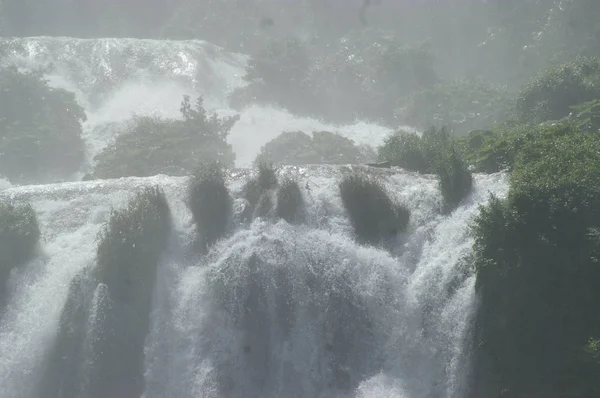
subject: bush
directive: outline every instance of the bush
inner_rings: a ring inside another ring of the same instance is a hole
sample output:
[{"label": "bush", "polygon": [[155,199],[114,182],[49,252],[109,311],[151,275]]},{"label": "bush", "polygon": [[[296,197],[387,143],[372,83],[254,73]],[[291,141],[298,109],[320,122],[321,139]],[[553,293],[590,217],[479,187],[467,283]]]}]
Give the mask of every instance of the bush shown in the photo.
[{"label": "bush", "polygon": [[0,302],[3,301],[5,294],[5,285],[10,275],[12,269],[23,264],[33,257],[40,238],[40,230],[35,212],[30,204],[16,205],[6,202],[0,202]]},{"label": "bush", "polygon": [[307,164],[352,164],[368,162],[372,159],[355,145],[353,141],[338,134],[325,131],[314,132],[312,137],[302,132],[285,132],[269,142],[261,149],[262,156],[267,157],[276,164],[304,165]]},{"label": "bush", "polygon": [[343,178],[339,186],[342,202],[349,216],[358,240],[365,243],[376,244],[382,239],[388,239],[405,230],[409,221],[410,213],[407,208],[392,200],[381,183],[363,174],[352,174]]},{"label": "bush", "polygon": [[264,157],[259,156],[255,162],[257,170],[257,175],[249,180],[248,180],[243,189],[243,196],[248,201],[250,214],[252,214],[263,196],[273,189],[277,187],[278,183],[276,171],[272,163]]},{"label": "bush", "polygon": [[520,92],[517,99],[516,110],[520,119],[524,121],[541,122],[549,120],[557,120],[567,116],[571,113],[571,106],[595,99],[600,98],[600,60],[596,58],[579,58],[575,61],[551,67],[541,72],[530,81]]},{"label": "bush", "polygon": [[19,72],[16,67],[0,68],[0,171],[13,183],[28,183],[60,180],[70,176],[77,171],[84,159],[84,145],[81,135],[81,123],[87,119],[84,111],[77,103],[73,94],[64,90],[50,87],[42,72]]},{"label": "bush", "polygon": [[108,222],[101,233],[97,254],[96,280],[106,286],[106,297],[99,309],[98,321],[102,323],[97,326],[103,332],[94,343],[94,367],[89,378],[93,396],[112,396],[115,388],[125,388],[129,396],[140,395],[143,390],[144,358],[144,341],[149,329],[149,317],[157,270],[162,252],[166,247],[167,241],[171,228],[171,219],[169,207],[164,194],[158,187],[145,188],[133,197],[125,209],[113,211]]},{"label": "bush", "polygon": [[205,241],[206,245],[212,245],[226,233],[227,227],[232,211],[232,200],[230,196],[222,166],[216,162],[211,162],[203,165],[190,179],[188,187],[188,205],[191,211],[200,233]]},{"label": "bush", "polygon": [[423,141],[417,134],[403,131],[399,131],[386,138],[383,145],[378,148],[378,156],[380,161],[389,161],[392,166],[398,166],[408,170],[415,171],[422,173],[426,173],[431,172],[430,160],[426,156]]},{"label": "bush", "polygon": [[289,223],[292,224],[298,221],[300,214],[299,214],[304,204],[303,196],[297,181],[290,179],[285,179],[280,185],[277,192],[277,203],[275,211],[276,217],[283,219]]},{"label": "bush", "polygon": [[437,174],[439,178],[439,184],[445,205],[445,212],[449,212],[456,208],[460,203],[471,191],[473,183],[472,175],[469,171],[465,162],[461,157],[458,151],[452,146],[448,151],[444,153],[443,157],[437,167]]},{"label": "bush", "polygon": [[421,173],[434,173],[438,175],[441,193],[444,199],[445,212],[452,211],[471,190],[472,186],[472,177],[466,162],[463,158],[463,153],[455,141],[448,134],[446,129],[431,128],[420,136],[413,133],[397,132],[386,139],[378,151],[380,161],[388,161],[393,166],[399,166],[409,170]]},{"label": "bush", "polygon": [[240,116],[220,118],[215,114],[209,117],[203,107],[203,99],[199,97],[194,108],[190,105],[189,97],[185,96],[181,108],[182,120],[167,120],[151,117],[134,117],[126,131],[118,135],[113,144],[104,149],[95,159],[96,164],[90,178],[115,178],[129,176],[142,177],[163,174],[179,176],[188,175],[196,170],[200,161],[216,160],[227,166],[233,165],[235,157],[231,147],[226,140],[233,125],[238,121]]},{"label": "bush", "polygon": [[462,136],[473,130],[490,128],[494,125],[507,119],[510,113],[512,105],[512,95],[508,90],[502,87],[497,87],[483,81],[466,79],[464,80],[456,80],[449,83],[442,83],[415,93],[404,100],[404,105],[398,112],[398,118],[404,123],[423,128],[431,126],[441,127],[447,125],[455,136]]},{"label": "bush", "polygon": [[600,390],[599,380],[600,365],[589,351],[589,340],[597,338],[600,325],[597,304],[600,300],[600,269],[598,265],[600,258],[600,183],[597,176],[600,172],[600,141],[597,136],[562,126],[550,128],[543,134],[537,134],[520,149],[510,181],[509,193],[506,201],[494,198],[481,211],[473,226],[475,261],[477,277],[476,287],[481,297],[481,305],[477,317],[473,396],[498,396],[502,392],[511,396],[526,396],[530,394],[549,396],[561,391],[561,396],[580,397],[596,396]]}]

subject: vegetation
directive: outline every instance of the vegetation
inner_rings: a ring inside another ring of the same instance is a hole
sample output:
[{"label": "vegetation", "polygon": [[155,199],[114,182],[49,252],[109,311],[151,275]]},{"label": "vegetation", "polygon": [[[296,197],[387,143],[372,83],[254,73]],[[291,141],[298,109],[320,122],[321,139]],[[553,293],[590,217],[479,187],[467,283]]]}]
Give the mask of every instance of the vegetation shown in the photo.
[{"label": "vegetation", "polygon": [[474,225],[477,284],[482,300],[482,309],[478,314],[476,337],[476,355],[474,396],[498,396],[502,390],[512,396],[551,395],[560,392],[560,396],[579,397],[596,396],[600,391],[597,374],[600,370],[600,362],[595,359],[594,341],[598,336],[600,321],[597,310],[600,248],[597,231],[600,224],[600,182],[597,177],[600,170],[600,141],[597,136],[568,126],[552,128],[531,138],[519,151],[511,177],[508,197],[504,200],[494,198],[483,208]]},{"label": "vegetation", "polygon": [[295,113],[320,117],[336,122],[353,122],[357,117],[385,123],[394,123],[394,108],[398,97],[432,85],[437,81],[430,52],[424,46],[412,47],[403,45],[392,33],[368,29],[333,41],[327,51],[316,54],[308,52],[305,44],[294,38],[271,43],[248,64],[245,79],[249,82],[248,86],[238,90],[232,97],[232,104],[240,106],[253,102],[278,104]]},{"label": "vegetation", "polygon": [[292,224],[296,222],[300,219],[301,215],[300,213],[304,204],[303,196],[297,181],[289,178],[283,181],[279,186],[277,192],[277,204],[275,210],[275,216],[284,220]]},{"label": "vegetation", "polygon": [[188,187],[188,205],[191,211],[199,231],[207,246],[212,245],[226,233],[230,217],[232,213],[232,201],[226,183],[226,177],[222,166],[216,162],[210,162],[203,165],[190,179]]},{"label": "vegetation", "polygon": [[314,131],[312,137],[302,132],[285,132],[269,142],[261,149],[261,154],[277,165],[285,164],[292,165],[321,164],[350,164],[365,163],[373,159],[366,150],[361,150],[355,145],[353,141],[338,134],[325,131]]},{"label": "vegetation", "polygon": [[6,284],[12,269],[21,265],[33,257],[40,237],[40,231],[36,215],[34,210],[30,204],[14,204],[4,201],[0,201],[0,303],[4,300]]},{"label": "vegetation", "polygon": [[81,123],[87,119],[84,111],[77,103],[73,94],[61,89],[51,88],[43,75],[43,71],[23,72],[12,66],[0,68],[0,170],[12,183],[29,183],[61,180],[76,172],[84,159],[84,147],[81,135]]},{"label": "vegetation", "polygon": [[434,173],[438,175],[440,188],[445,204],[445,211],[452,211],[471,190],[472,186],[472,177],[459,146],[449,135],[446,129],[431,128],[420,136],[414,133],[399,131],[387,138],[384,143],[378,150],[380,160],[389,162],[394,166],[399,166],[409,170],[421,173]]},{"label": "vegetation", "polygon": [[308,111],[307,107],[310,102],[310,92],[306,90],[305,80],[311,62],[306,44],[295,38],[289,38],[281,40],[273,41],[267,44],[265,48],[248,62],[244,79],[248,83],[247,87],[237,90],[232,97],[232,105],[242,106],[252,102],[280,104],[294,111],[304,113]]},{"label": "vegetation", "polygon": [[276,170],[272,163],[264,157],[260,156],[255,161],[257,171],[257,175],[247,181],[243,188],[243,196],[248,203],[245,213],[246,221],[254,217],[254,213],[257,208],[261,210],[258,214],[263,216],[267,214],[272,207],[272,201],[269,195],[278,185]]},{"label": "vegetation", "polygon": [[538,122],[550,120],[557,120],[567,116],[571,113],[571,106],[577,104],[600,98],[600,58],[579,58],[574,61],[559,65],[553,66],[541,72],[526,85],[522,89],[517,98],[516,109],[518,116],[523,120]]},{"label": "vegetation", "polygon": [[487,129],[509,118],[512,109],[512,94],[504,87],[498,87],[481,80],[461,79],[445,83],[440,83],[430,88],[416,92],[403,101],[403,105],[398,112],[398,118],[404,122],[419,128],[428,128],[433,125],[439,128],[446,126],[454,136],[461,136],[477,129]]},{"label": "vegetation", "polygon": [[404,231],[408,225],[410,214],[408,209],[391,198],[382,183],[364,174],[354,173],[344,177],[339,186],[342,202],[349,216],[358,240],[365,243],[376,244],[382,240],[391,238]]},{"label": "vegetation", "polygon": [[96,280],[105,285],[107,297],[110,302],[101,307],[103,323],[101,327],[104,332],[95,344],[96,361],[90,383],[95,396],[107,395],[115,396],[114,388],[125,388],[128,396],[140,395],[143,391],[144,357],[144,340],[148,332],[152,295],[155,285],[157,269],[171,229],[170,211],[164,193],[157,187],[143,189],[130,200],[126,208],[113,211],[100,237],[97,254],[97,266],[95,272]]},{"label": "vegetation", "polygon": [[198,166],[201,161],[216,160],[227,166],[233,165],[235,157],[231,147],[226,140],[233,125],[239,120],[239,116],[220,118],[215,114],[209,116],[203,106],[203,100],[200,96],[193,108],[187,95],[181,105],[182,120],[168,120],[151,117],[134,117],[128,129],[117,136],[116,140],[106,148],[95,158],[96,164],[90,178],[115,178],[129,176],[141,177],[162,174],[181,176],[191,174]]}]

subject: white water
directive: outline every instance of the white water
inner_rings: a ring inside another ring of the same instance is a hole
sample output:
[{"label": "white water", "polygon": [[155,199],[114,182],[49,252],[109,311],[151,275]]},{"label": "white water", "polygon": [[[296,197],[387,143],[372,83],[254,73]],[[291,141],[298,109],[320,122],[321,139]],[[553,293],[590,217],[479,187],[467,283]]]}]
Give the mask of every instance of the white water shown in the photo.
[{"label": "white water", "polygon": [[[464,342],[474,301],[472,276],[460,281],[453,294],[447,294],[448,287],[461,272],[460,259],[469,252],[471,242],[466,234],[468,222],[486,199],[489,191],[503,195],[507,186],[502,175],[477,176],[475,193],[450,217],[438,216],[439,199],[434,180],[398,171],[388,176],[388,186],[414,212],[410,230],[399,239],[396,257],[383,250],[358,246],[351,238],[349,225],[336,192],[339,169],[322,167],[288,171],[320,185],[309,194],[304,192],[309,214],[308,225],[294,226],[257,221],[248,229],[239,229],[227,240],[221,243],[207,259],[185,259],[177,249],[187,246],[193,236],[191,218],[183,203],[185,183],[181,178],[153,177],[12,188],[1,193],[15,198],[31,200],[39,216],[43,234],[43,254],[10,279],[14,289],[6,312],[0,320],[0,397],[29,397],[43,357],[51,347],[70,282],[78,271],[94,265],[95,237],[111,206],[120,206],[136,187],[157,183],[166,189],[175,221],[174,242],[159,273],[151,331],[147,340],[147,397],[219,397],[214,391],[216,367],[244,361],[242,332],[231,326],[232,319],[216,302],[215,291],[210,288],[208,274],[219,271],[227,294],[247,287],[248,266],[244,259],[256,252],[267,267],[257,275],[262,286],[272,294],[275,269],[284,266],[293,284],[292,297],[297,306],[292,313],[294,325],[286,337],[277,331],[275,310],[268,306],[267,318],[274,322],[263,331],[270,331],[268,367],[256,370],[260,363],[247,363],[232,374],[237,387],[229,397],[274,397],[339,396],[327,386],[332,377],[328,372],[318,370],[327,357],[325,332],[320,326],[330,317],[326,305],[331,289],[343,280],[350,284],[349,299],[358,299],[366,305],[366,313],[374,324],[372,345],[383,354],[376,374],[364,374],[356,392],[356,397],[460,397],[464,373]],[[310,290],[305,281],[310,264],[319,264],[323,288]],[[261,387],[247,376],[250,369],[267,374],[267,385]],[[244,176],[230,182],[233,190],[240,186]]]},{"label": "white water", "polygon": [[[224,115],[230,115],[236,113],[227,107],[227,97],[237,87],[243,84],[242,78],[247,59],[244,55],[227,53],[217,47],[202,41],[166,41],[127,39],[82,39],[41,37],[37,38],[0,40],[1,44],[11,49],[11,60],[24,68],[55,65],[49,76],[51,84],[75,92],[80,103],[87,110],[88,120],[84,125],[84,137],[86,141],[89,161],[104,148],[119,130],[119,126],[130,118],[132,114],[155,115],[171,118],[180,118],[179,108],[184,93],[191,96],[204,95],[207,110]],[[250,165],[263,145],[284,131],[300,131],[311,132],[317,130],[336,131],[360,144],[378,146],[390,130],[377,125],[359,122],[353,125],[339,126],[326,124],[313,119],[296,117],[281,109],[262,107],[249,107],[240,114],[241,119],[233,128],[228,139],[237,157],[236,166],[245,167]]]},{"label": "white water", "polygon": [[[136,188],[159,183],[166,191],[175,223],[172,242],[159,271],[149,334],[146,343],[146,398],[171,397],[390,397],[415,398],[462,398],[467,362],[465,344],[475,299],[472,278],[460,260],[471,251],[467,225],[491,191],[503,196],[507,186],[503,175],[476,176],[474,193],[449,217],[439,216],[440,196],[434,179],[397,170],[381,172],[389,189],[412,210],[410,230],[401,236],[392,252],[358,245],[352,240],[350,226],[336,191],[342,167],[311,167],[285,170],[299,177],[301,186],[309,179],[313,191],[304,193],[308,219],[302,226],[256,220],[249,228],[238,228],[205,258],[184,256],[195,234],[192,219],[184,203],[185,179],[160,176],[37,186],[12,187],[0,179],[0,196],[30,200],[37,211],[43,235],[41,255],[10,277],[11,297],[0,318],[0,397],[33,398],[43,359],[52,346],[71,280],[80,271],[95,264],[96,234],[108,217],[110,206],[122,206]],[[130,40],[84,40],[37,38],[14,41],[15,55],[23,65],[37,65],[52,61],[58,66],[52,76],[53,84],[74,90],[89,113],[84,131],[90,158],[105,146],[132,112],[177,116],[182,93],[205,93],[208,107],[223,114],[233,112],[225,107],[226,94],[239,84],[245,57],[228,54],[203,42],[165,42]],[[242,167],[249,164],[263,144],[284,130],[336,130],[360,143],[378,144],[389,130],[362,122],[351,126],[328,126],[308,118],[297,118],[281,110],[259,107],[246,108],[229,137]],[[331,384],[337,379],[330,353],[336,321],[352,330],[345,350],[348,368],[342,372],[354,391],[344,395]],[[241,319],[244,305],[241,299],[252,292],[259,285],[262,301],[251,308],[262,311],[258,322],[233,327]],[[331,299],[337,294],[359,306],[360,311],[331,312]],[[278,277],[289,285],[283,292],[292,304],[286,310],[286,323],[278,319],[280,308]],[[246,176],[236,172],[229,184],[237,196]],[[310,275],[317,275],[318,287],[309,283]],[[252,256],[261,264],[258,270],[252,268]]]}]

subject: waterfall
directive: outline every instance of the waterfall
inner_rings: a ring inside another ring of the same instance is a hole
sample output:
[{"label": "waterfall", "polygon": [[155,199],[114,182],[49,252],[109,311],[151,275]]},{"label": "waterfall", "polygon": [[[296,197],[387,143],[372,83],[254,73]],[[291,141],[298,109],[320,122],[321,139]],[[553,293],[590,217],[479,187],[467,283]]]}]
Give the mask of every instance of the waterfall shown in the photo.
[{"label": "waterfall", "polygon": [[[96,268],[97,237],[112,208],[122,208],[138,188],[157,185],[165,191],[173,220],[168,246],[162,255],[153,292],[149,329],[144,341],[144,398],[343,397],[462,398],[468,373],[468,340],[476,299],[468,258],[472,244],[468,225],[491,193],[503,196],[508,188],[505,174],[475,175],[474,190],[451,215],[440,215],[441,197],[435,178],[395,169],[378,171],[388,190],[411,210],[411,224],[390,249],[360,245],[353,239],[351,225],[339,198],[338,182],[349,166],[282,167],[279,174],[296,178],[302,187],[310,180],[312,190],[302,190],[307,216],[299,226],[260,217],[247,226],[234,214],[230,233],[204,255],[195,250],[195,226],[185,201],[186,179],[162,176],[22,186],[12,186],[0,178],[0,197],[30,201],[37,214],[42,234],[39,255],[12,273],[8,282],[10,296],[0,314],[0,396],[4,398],[54,398],[40,392],[40,386],[49,376],[54,351],[80,365],[68,382],[84,386],[88,377],[86,339],[102,333],[102,287],[78,282]],[[120,39],[25,38],[0,40],[22,68],[54,64],[50,84],[73,90],[88,113],[85,131],[89,163],[133,112],[176,117],[182,94],[205,95],[209,109],[226,115],[234,112],[226,106],[226,95],[241,83],[246,56],[227,53],[201,40],[184,42]],[[284,130],[336,130],[360,143],[378,144],[390,130],[363,122],[347,126],[333,126],[308,118],[300,118],[280,109],[254,106],[244,109],[229,138],[237,154],[238,167],[247,167],[262,145]],[[75,285],[84,303],[90,301],[89,316],[65,317]],[[237,205],[249,173],[237,168],[229,174],[228,185]],[[69,327],[82,329],[82,348],[76,353],[68,343],[59,343],[59,330]]]}]

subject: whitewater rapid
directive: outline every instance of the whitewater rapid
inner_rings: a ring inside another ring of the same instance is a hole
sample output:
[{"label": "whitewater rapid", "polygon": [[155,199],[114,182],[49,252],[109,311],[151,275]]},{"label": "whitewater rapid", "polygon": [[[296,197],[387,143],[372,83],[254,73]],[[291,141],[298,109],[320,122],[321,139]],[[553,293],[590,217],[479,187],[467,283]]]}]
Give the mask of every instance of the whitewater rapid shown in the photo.
[{"label": "whitewater rapid", "polygon": [[[450,216],[440,215],[441,197],[434,176],[424,176],[399,170],[376,170],[392,194],[412,211],[409,229],[388,249],[361,246],[353,240],[350,222],[341,205],[337,185],[347,166],[286,167],[279,172],[297,178],[302,188],[308,182],[312,190],[302,189],[307,214],[301,226],[261,219],[242,226],[234,213],[231,234],[203,257],[194,252],[195,226],[185,202],[185,179],[162,176],[14,187],[0,177],[0,198],[30,201],[38,216],[42,233],[39,256],[10,276],[8,304],[0,313],[0,397],[5,398],[36,398],[36,384],[43,376],[44,363],[55,342],[61,315],[72,279],[95,266],[97,237],[112,208],[122,208],[137,189],[156,184],[165,190],[174,222],[169,246],[159,267],[149,332],[145,342],[145,398],[180,397],[251,397],[463,398],[468,373],[468,334],[476,300],[473,277],[466,260],[471,250],[469,224],[490,193],[506,195],[505,174],[475,175],[474,191]],[[49,77],[52,85],[72,90],[89,115],[84,127],[88,162],[81,175],[92,165],[93,159],[118,133],[133,113],[178,117],[182,95],[205,95],[207,109],[226,116],[235,112],[227,106],[227,95],[241,85],[247,56],[231,54],[200,40],[183,42],[123,39],[40,38],[0,39],[20,67],[55,66]],[[237,167],[248,167],[263,145],[283,131],[337,131],[360,144],[377,146],[390,129],[360,121],[352,125],[334,126],[309,118],[298,117],[276,107],[252,106],[243,110],[228,139],[237,155]],[[227,182],[240,210],[240,190],[248,177],[248,170],[235,169]],[[246,310],[256,311],[256,317],[247,317]]]},{"label": "whitewater rapid", "polygon": [[[0,397],[31,397],[45,357],[53,344],[70,283],[77,273],[95,265],[96,236],[112,207],[122,207],[137,188],[157,184],[165,189],[175,222],[170,247],[159,270],[149,333],[146,342],[146,397],[218,397],[215,386],[225,372],[235,382],[230,397],[336,397],[340,393],[328,387],[333,376],[322,369],[328,355],[325,331],[320,327],[331,315],[327,309],[328,298],[340,283],[348,284],[343,297],[363,303],[363,311],[373,323],[372,341],[355,342],[347,347],[352,356],[349,381],[359,381],[354,397],[460,397],[465,377],[465,342],[475,301],[474,278],[461,260],[470,253],[469,222],[491,192],[503,196],[507,187],[504,175],[477,175],[474,193],[448,218],[438,214],[441,200],[434,178],[396,170],[381,172],[387,186],[413,212],[409,230],[399,238],[394,252],[359,245],[353,241],[349,221],[341,206],[336,185],[344,169],[327,165],[288,169],[281,172],[297,177],[302,185],[309,179],[316,188],[303,192],[308,216],[304,225],[293,226],[281,221],[256,220],[249,228],[240,225],[205,258],[189,254],[195,232],[190,214],[185,205],[185,179],[162,176],[9,188],[0,193],[16,200],[30,200],[38,215],[42,232],[42,254],[11,277],[12,294],[0,321]],[[227,296],[248,289],[249,256],[259,256],[263,268],[253,277],[269,296],[276,291],[273,278],[280,266],[293,284],[290,292],[297,309],[291,312],[293,327],[284,335],[278,328],[275,302],[264,306],[266,324],[253,326],[270,336],[263,360],[254,363],[244,352],[242,332],[232,326],[231,314],[223,311],[210,284],[219,280]],[[235,197],[246,179],[247,171],[236,171],[228,183]],[[320,288],[310,288],[306,280],[311,264],[319,264]],[[347,312],[340,321],[360,322]],[[237,365],[237,371],[228,370],[232,363]],[[379,356],[368,359],[376,350]]]}]

